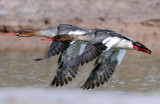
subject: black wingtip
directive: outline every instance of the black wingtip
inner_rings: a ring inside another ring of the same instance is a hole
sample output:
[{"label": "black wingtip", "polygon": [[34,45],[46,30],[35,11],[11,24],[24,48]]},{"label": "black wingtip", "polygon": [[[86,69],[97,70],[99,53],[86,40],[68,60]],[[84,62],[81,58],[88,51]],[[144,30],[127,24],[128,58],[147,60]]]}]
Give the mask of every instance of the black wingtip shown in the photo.
[{"label": "black wingtip", "polygon": [[44,58],[38,58],[33,60],[38,61],[39,61],[43,59]]},{"label": "black wingtip", "polygon": [[85,84],[79,88],[83,89],[81,90],[88,90],[86,84]]},{"label": "black wingtip", "polygon": [[81,89],[85,90],[85,86],[84,85],[80,87]]},{"label": "black wingtip", "polygon": [[54,86],[56,82],[56,78],[54,78],[52,82],[51,81],[50,86]]}]

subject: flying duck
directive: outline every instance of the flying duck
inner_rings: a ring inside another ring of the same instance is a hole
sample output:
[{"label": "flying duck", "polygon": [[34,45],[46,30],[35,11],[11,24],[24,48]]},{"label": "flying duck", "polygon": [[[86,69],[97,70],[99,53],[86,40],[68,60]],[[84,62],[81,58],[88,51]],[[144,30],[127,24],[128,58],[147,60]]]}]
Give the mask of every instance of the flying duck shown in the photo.
[{"label": "flying duck", "polygon": [[[143,52],[150,54],[152,54],[152,51],[150,50],[145,46],[139,42],[133,40],[121,34],[117,33],[113,31],[107,30],[102,30],[98,29],[87,33],[83,35],[61,35],[54,37],[53,41],[63,42],[82,41],[89,41],[83,52],[79,55],[76,58],[72,64],[70,64],[70,68],[68,68],[72,70],[69,71],[72,76],[75,76],[76,72],[77,74],[78,68],[79,66],[89,62],[96,58],[95,65],[94,63],[94,68],[89,76],[87,80],[82,87],[82,88],[87,89],[94,88],[96,85],[97,87],[101,84],[103,85],[105,81],[106,83],[113,73],[116,67],[120,64],[122,60],[125,55],[126,50],[135,50]],[[59,79],[63,82],[63,78]]]}]

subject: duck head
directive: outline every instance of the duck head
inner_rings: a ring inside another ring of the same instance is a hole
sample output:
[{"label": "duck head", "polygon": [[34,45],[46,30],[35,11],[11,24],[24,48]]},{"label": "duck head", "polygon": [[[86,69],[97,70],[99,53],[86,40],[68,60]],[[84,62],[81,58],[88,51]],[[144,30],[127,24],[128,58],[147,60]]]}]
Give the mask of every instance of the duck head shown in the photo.
[{"label": "duck head", "polygon": [[38,33],[35,31],[31,31],[27,30],[29,31],[20,31],[13,33],[6,33],[5,35],[15,36],[26,37],[34,36]]}]

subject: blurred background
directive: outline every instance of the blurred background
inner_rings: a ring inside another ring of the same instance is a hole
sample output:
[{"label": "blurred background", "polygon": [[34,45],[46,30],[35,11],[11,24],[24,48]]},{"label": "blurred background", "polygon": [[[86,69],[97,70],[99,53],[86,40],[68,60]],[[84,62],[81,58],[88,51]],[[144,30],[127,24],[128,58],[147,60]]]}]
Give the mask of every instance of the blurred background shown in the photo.
[{"label": "blurred background", "polygon": [[[89,92],[85,92],[85,94],[92,93],[96,96],[98,92],[98,94],[103,93],[110,93],[121,94],[130,93],[130,92],[143,94],[152,95],[156,93],[160,94],[160,63],[160,52],[159,48],[160,44],[160,0],[0,0],[0,90],[3,92],[0,96],[9,94],[8,90],[13,90],[11,96],[2,101],[8,101],[7,104],[10,104],[11,99],[16,98],[14,89],[20,88],[28,91],[31,91],[24,88],[42,89],[54,93],[56,91],[58,92],[54,94],[60,93],[58,91],[62,89],[67,94],[69,89],[74,89],[73,96],[78,89],[77,93],[81,93],[81,90],[79,88],[85,81],[93,68],[94,61],[81,67],[80,71],[74,80],[66,86],[57,88],[48,86],[52,80],[54,76],[57,69],[57,62],[59,55],[39,62],[32,61],[35,58],[43,57],[50,45],[50,42],[43,42],[39,40],[42,38],[34,37],[19,37],[5,36],[4,33],[15,32],[21,30],[41,30],[50,28],[55,26],[59,24],[70,24],[84,28],[89,29],[109,29],[125,35],[133,39],[141,42],[153,51],[153,55],[151,55],[135,51],[128,51],[127,54],[119,67],[117,67],[115,72],[108,82],[98,88],[94,90],[89,90]],[[17,95],[21,95],[21,93],[25,90],[21,90]],[[92,97],[87,99],[93,99]],[[111,104],[114,102],[109,102]],[[49,96],[52,98],[53,96]],[[16,102],[17,100],[13,100]],[[146,102],[146,104],[150,102]]]}]

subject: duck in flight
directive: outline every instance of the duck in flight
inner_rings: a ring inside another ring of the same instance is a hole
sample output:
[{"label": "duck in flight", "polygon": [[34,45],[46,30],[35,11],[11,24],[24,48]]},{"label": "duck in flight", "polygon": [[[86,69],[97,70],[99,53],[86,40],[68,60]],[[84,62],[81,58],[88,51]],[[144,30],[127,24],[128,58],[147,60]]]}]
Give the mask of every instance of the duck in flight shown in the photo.
[{"label": "duck in flight", "polygon": [[[119,65],[125,54],[125,50],[123,49],[133,49],[151,54],[153,53],[150,50],[140,43],[136,42],[129,38],[115,32],[107,30],[98,30],[92,31],[87,33],[87,30],[85,30],[77,28],[77,31],[72,25],[68,25],[68,26],[70,30],[67,32],[62,32],[62,30],[66,31],[66,29],[67,25],[62,25],[62,24],[47,30],[33,31],[27,32],[29,31],[20,32],[12,34],[8,34],[6,35],[27,36],[35,36],[52,37],[54,38],[49,39],[42,39],[45,41],[53,41],[48,52],[47,53],[42,59],[46,58],[48,58],[57,54],[61,53],[58,63],[59,66],[55,77],[51,84],[51,85],[62,86],[72,80],[75,76],[77,74],[79,65],[83,65],[86,61],[87,64],[88,62],[93,60],[93,59],[97,58],[96,62],[95,63],[94,68],[89,77],[85,83],[82,87],[85,89],[94,88],[96,85],[97,87],[105,82],[110,78],[114,71],[115,67]],[[81,50],[81,44],[85,42],[89,42],[86,47],[85,49],[81,54],[80,51],[84,49],[82,48]],[[69,44],[75,41],[75,43],[71,45]],[[80,55],[76,58],[74,58],[78,55]],[[41,60],[41,59],[37,59],[37,60]],[[79,42],[81,43],[76,43]]]},{"label": "duck in flight", "polygon": [[[53,36],[55,38],[57,38],[57,35],[64,35],[65,33],[65,37],[67,35],[82,35],[88,32],[89,31],[72,25],[66,24],[61,24],[52,28],[50,28],[46,30],[29,30],[21,31],[14,33],[6,33],[5,35],[15,36],[26,37],[34,36],[41,37],[47,37],[48,39],[41,39],[44,41],[53,41],[53,42],[52,42],[48,51],[44,57],[42,58],[34,59],[37,61],[47,58],[49,58],[52,56],[54,56],[60,54],[60,56],[58,62],[58,68],[55,76],[51,84],[52,86],[54,85],[58,86],[60,85],[62,86],[72,80],[73,76],[74,78],[76,73],[73,74],[73,73],[69,66],[70,66],[70,64],[74,62],[77,56],[82,49],[81,50],[83,44],[87,44],[84,42],[77,42],[79,41],[72,43],[74,42],[64,41],[62,42],[54,41],[53,40]],[[52,39],[49,39],[50,37]]]},{"label": "duck in flight", "polygon": [[[93,89],[96,85],[97,87],[101,84],[103,85],[105,81],[106,83],[115,70],[115,69],[121,62],[125,54],[126,50],[135,50],[143,52],[150,54],[152,54],[152,51],[150,50],[145,46],[139,42],[133,40],[123,35],[117,33],[113,31],[107,30],[95,30],[82,35],[60,35],[54,38],[53,40],[58,42],[62,42],[83,41],[89,41],[83,52],[79,55],[76,58],[72,64],[70,64],[70,73],[73,77],[77,73],[78,69],[79,66],[89,62],[96,58],[95,65],[94,63],[94,68],[90,74],[88,78],[82,87],[84,89],[88,89],[92,88]],[[61,79],[59,80],[63,82],[63,78],[59,78]]]}]

